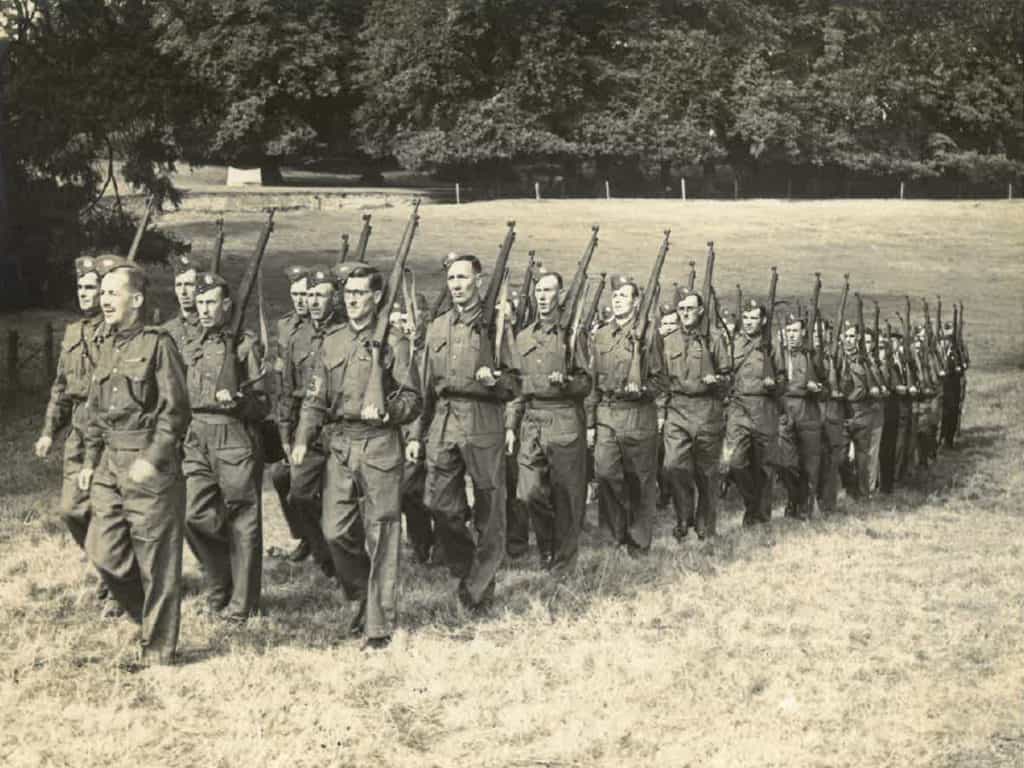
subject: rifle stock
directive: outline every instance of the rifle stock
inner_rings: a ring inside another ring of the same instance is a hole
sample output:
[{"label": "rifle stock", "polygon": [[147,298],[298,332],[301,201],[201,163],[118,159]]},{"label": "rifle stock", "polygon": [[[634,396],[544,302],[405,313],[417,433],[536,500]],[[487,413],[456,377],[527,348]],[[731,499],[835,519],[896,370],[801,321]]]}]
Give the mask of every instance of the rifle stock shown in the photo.
[{"label": "rifle stock", "polygon": [[[822,285],[820,272],[816,272],[812,291],[812,295],[805,339],[805,349],[810,355],[815,355],[814,343],[813,342],[814,334],[818,331],[820,293]],[[824,343],[824,335],[819,335],[822,346]]]},{"label": "rifle stock", "polygon": [[479,324],[480,344],[480,354],[477,368],[483,367],[494,368],[497,360],[497,353],[495,348],[496,334],[496,311],[504,275],[508,267],[509,255],[515,240],[515,221],[508,221],[505,237],[500,247],[487,289],[481,303]]},{"label": "rifle stock", "polygon": [[532,308],[533,292],[536,280],[536,269],[538,265],[536,258],[536,251],[531,249],[528,255],[528,262],[522,283],[519,304],[516,309],[514,327],[517,333],[533,320]]},{"label": "rifle stock", "polygon": [[832,349],[832,358],[835,364],[839,359],[845,314],[848,298],[850,285],[849,280],[849,273],[844,274],[844,285],[838,310],[835,326],[833,330]]},{"label": "rifle stock", "polygon": [[363,224],[355,253],[354,261],[359,262],[365,262],[368,243],[372,230],[371,220],[372,214],[362,214]]},{"label": "rifle stock", "polygon": [[[710,342],[712,326],[712,320],[713,276],[716,256],[713,241],[707,241],[707,251],[705,271],[703,278],[702,291],[702,302],[703,314],[701,318],[700,332],[705,345],[705,350],[700,359],[699,374],[702,379],[708,372],[707,367],[709,360]],[[692,292],[695,281],[694,262],[691,262],[690,288]]]},{"label": "rifle stock", "polygon": [[[692,292],[694,290],[696,278],[696,262],[692,260],[689,263],[690,270],[688,276],[688,290]],[[708,246],[713,248],[713,245],[709,240]]]},{"label": "rifle stock", "polygon": [[644,346],[647,341],[651,318],[652,309],[656,304],[656,297],[661,273],[669,247],[671,229],[666,229],[659,250],[640,304],[639,311],[633,325],[631,357],[625,385],[638,391],[642,388],[642,358],[645,351]]},{"label": "rifle stock", "polygon": [[151,198],[147,203],[144,213],[138,224],[128,253],[126,258],[128,262],[133,263],[136,261],[138,252],[142,239],[153,213],[154,203]]},{"label": "rifle stock", "polygon": [[210,272],[216,274],[221,274],[221,270],[223,247],[225,240],[224,222],[223,218],[219,218],[216,223],[217,227],[217,233],[215,237],[210,266]]},{"label": "rifle stock", "polygon": [[346,262],[350,247],[349,236],[346,232],[341,235],[341,247],[338,260],[339,265]]},{"label": "rifle stock", "polygon": [[598,244],[599,225],[595,224],[592,227],[591,235],[581,258],[578,263],[576,271],[567,291],[562,304],[559,322],[561,332],[566,335],[570,333],[579,310],[579,306],[586,283],[588,269],[594,253]]},{"label": "rifle stock", "polygon": [[405,266],[419,220],[418,212],[419,200],[416,200],[409,220],[400,242],[386,287],[386,291],[383,304],[378,307],[378,315],[372,337],[368,344],[370,356],[370,370],[363,398],[363,408],[374,408],[380,420],[386,415],[386,398],[384,390],[385,373],[383,366],[383,350],[390,328],[390,311],[404,282]]},{"label": "rifle stock", "polygon": [[771,270],[768,302],[766,308],[766,321],[762,331],[763,363],[763,373],[765,379],[774,378],[773,349],[773,335],[774,311],[778,279],[777,267],[772,266]]}]

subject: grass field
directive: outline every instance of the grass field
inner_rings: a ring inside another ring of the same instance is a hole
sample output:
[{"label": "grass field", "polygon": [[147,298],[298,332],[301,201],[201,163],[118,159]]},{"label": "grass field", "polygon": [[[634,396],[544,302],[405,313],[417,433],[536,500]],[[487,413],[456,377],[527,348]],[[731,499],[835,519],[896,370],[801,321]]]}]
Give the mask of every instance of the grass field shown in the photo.
[{"label": "grass field", "polygon": [[[779,265],[782,297],[808,293],[813,271],[822,271],[830,308],[846,271],[855,287],[893,310],[904,293],[966,302],[973,364],[962,444],[897,494],[861,506],[841,502],[842,516],[804,524],[778,520],[762,531],[742,531],[734,502],[725,509],[724,535],[713,543],[677,545],[663,516],[650,558],[636,562],[588,537],[578,575],[556,588],[531,561],[502,571],[494,612],[474,620],[459,609],[452,580],[437,569],[406,566],[401,630],[390,650],[368,656],[342,634],[352,610],[313,568],[266,562],[264,616],[232,630],[199,615],[198,569],[187,555],[181,667],[136,671],[136,631],[128,622],[100,620],[87,567],[55,513],[59,458],[38,462],[28,456],[42,413],[37,397],[5,405],[0,422],[0,765],[210,766],[875,766],[1024,766],[1024,307],[1024,205],[1005,203],[896,202],[744,203],[577,201],[425,206],[413,256],[425,279],[448,250],[472,250],[492,259],[508,218],[518,221],[517,266],[531,247],[553,267],[570,271],[594,221],[603,225],[595,267],[645,275],[665,227],[674,229],[669,279],[684,280],[689,258],[703,263],[704,241],[716,240],[718,284],[763,294],[770,265]],[[280,212],[268,255],[268,295],[275,314],[287,299],[278,268],[287,261],[324,262],[343,231],[357,235],[360,211],[330,215]],[[408,209],[375,209],[370,257],[386,263],[399,239]],[[228,220],[228,271],[234,272],[258,234],[259,217],[241,216]],[[212,222],[173,214],[160,221],[204,250],[212,240]],[[265,496],[266,544],[288,544],[273,494]],[[41,314],[0,320],[30,328]],[[154,279],[166,287],[170,277],[156,269]]]}]

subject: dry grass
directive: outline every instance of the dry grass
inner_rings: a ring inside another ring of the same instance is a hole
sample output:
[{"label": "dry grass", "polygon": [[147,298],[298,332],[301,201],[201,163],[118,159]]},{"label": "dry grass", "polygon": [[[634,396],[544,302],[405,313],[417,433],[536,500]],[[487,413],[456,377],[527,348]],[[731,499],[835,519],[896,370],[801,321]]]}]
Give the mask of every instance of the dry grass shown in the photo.
[{"label": "dry grass", "polygon": [[[27,398],[0,423],[0,765],[304,766],[423,765],[542,766],[699,765],[722,766],[1024,766],[1024,517],[1024,402],[1020,339],[1005,328],[1021,329],[1020,268],[1024,230],[1017,205],[941,203],[698,204],[573,202],[424,208],[421,264],[463,243],[487,255],[497,245],[506,216],[519,220],[523,253],[531,243],[563,269],[577,257],[591,220],[602,220],[601,265],[623,263],[641,273],[656,248],[658,227],[671,224],[678,233],[676,277],[684,276],[683,231],[696,259],[707,236],[719,241],[721,283],[751,282],[777,262],[783,280],[821,268],[830,286],[847,269],[867,292],[932,294],[955,287],[968,306],[974,362],[963,446],[891,499],[846,508],[844,517],[805,524],[778,521],[765,531],[742,531],[735,506],[727,510],[724,536],[712,545],[676,544],[662,519],[651,558],[638,563],[589,540],[577,577],[555,587],[530,563],[501,573],[497,608],[489,618],[473,620],[458,609],[451,580],[436,569],[407,566],[400,632],[391,650],[369,657],[341,635],[351,608],[309,567],[275,566],[266,573],[266,616],[241,629],[226,629],[199,616],[196,563],[187,558],[181,668],[135,672],[133,626],[98,619],[87,568],[54,514],[57,458],[39,464],[26,456],[41,414]],[[279,214],[273,256],[287,252],[308,263],[326,256],[317,246],[359,222],[351,215]],[[375,210],[377,253],[397,242],[405,210]],[[266,496],[267,544],[284,544],[286,536],[271,495]],[[247,233],[228,242],[234,251],[255,238],[255,216],[229,221]],[[206,237],[210,224],[168,217],[168,225]]]}]

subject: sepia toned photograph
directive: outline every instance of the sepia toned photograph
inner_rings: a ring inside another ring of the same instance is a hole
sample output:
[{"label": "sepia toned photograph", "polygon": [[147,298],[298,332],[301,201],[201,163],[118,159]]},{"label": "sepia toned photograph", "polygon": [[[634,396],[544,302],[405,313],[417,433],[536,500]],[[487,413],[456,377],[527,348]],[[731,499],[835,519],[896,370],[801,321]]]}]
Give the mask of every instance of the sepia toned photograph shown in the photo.
[{"label": "sepia toned photograph", "polygon": [[1024,4],[1019,0],[0,0],[0,765],[4,768],[867,768],[1024,768]]}]

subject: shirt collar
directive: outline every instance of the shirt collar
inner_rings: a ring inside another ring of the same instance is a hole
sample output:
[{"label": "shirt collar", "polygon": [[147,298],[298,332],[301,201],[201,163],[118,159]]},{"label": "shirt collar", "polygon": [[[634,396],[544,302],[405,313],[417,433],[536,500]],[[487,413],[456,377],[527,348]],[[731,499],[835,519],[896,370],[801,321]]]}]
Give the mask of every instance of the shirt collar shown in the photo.
[{"label": "shirt collar", "polygon": [[462,324],[471,325],[475,324],[480,317],[481,311],[481,303],[478,301],[473,307],[465,311],[460,311],[458,307],[453,307],[453,324],[462,323]]}]

